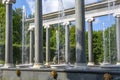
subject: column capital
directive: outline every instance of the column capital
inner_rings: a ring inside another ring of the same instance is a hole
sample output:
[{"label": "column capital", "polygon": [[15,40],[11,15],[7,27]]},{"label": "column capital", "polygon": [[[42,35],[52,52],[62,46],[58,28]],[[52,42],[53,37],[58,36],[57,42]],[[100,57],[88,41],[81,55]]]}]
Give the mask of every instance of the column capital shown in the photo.
[{"label": "column capital", "polygon": [[16,0],[2,0],[2,3],[5,4],[9,4],[16,3]]},{"label": "column capital", "polygon": [[95,20],[93,17],[89,17],[91,18],[86,18],[87,23],[88,22],[91,22]]},{"label": "column capital", "polygon": [[50,25],[48,24],[43,26],[45,27],[43,28],[50,28]]},{"label": "column capital", "polygon": [[117,1],[115,0],[108,0],[109,4],[111,2]]},{"label": "column capital", "polygon": [[35,27],[35,24],[34,23],[30,23],[28,30],[31,31],[33,31]]},{"label": "column capital", "polygon": [[116,17],[120,17],[120,12],[118,13],[114,13],[113,16]]},{"label": "column capital", "polygon": [[65,21],[64,23],[63,21],[63,25],[69,25],[71,23],[69,21]]}]

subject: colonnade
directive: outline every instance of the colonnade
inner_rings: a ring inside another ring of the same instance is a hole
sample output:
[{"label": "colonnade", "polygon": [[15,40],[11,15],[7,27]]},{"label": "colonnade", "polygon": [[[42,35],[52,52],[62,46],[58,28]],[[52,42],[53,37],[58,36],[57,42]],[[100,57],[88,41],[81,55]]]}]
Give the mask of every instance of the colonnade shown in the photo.
[{"label": "colonnade", "polygon": [[[92,24],[94,20],[93,16],[92,18],[87,18],[88,26],[88,65],[94,65],[94,61],[93,52],[93,45],[92,47],[93,43],[93,30],[92,26],[93,28]],[[114,13],[113,16],[115,17],[116,25],[116,44],[117,46],[116,45],[117,49],[117,60],[116,65],[120,65],[120,13]],[[104,59],[104,60],[103,65],[105,61],[106,63],[107,61],[106,60],[108,59]]]},{"label": "colonnade", "polygon": [[116,24],[116,39],[117,51],[117,65],[120,65],[120,13],[115,13],[114,16],[115,16]]},{"label": "colonnade", "polygon": [[[35,0],[35,30],[35,37],[34,34],[33,29],[30,30],[30,59],[29,61],[32,65],[33,63],[33,52],[36,52],[35,53],[35,61],[33,67],[38,68],[44,67],[43,66],[43,35],[42,18],[42,0]],[[84,0],[76,0],[76,5],[75,9],[76,17],[76,61],[75,65],[76,67],[87,66],[86,58],[85,45],[85,21]],[[12,3],[14,3],[14,0],[7,0],[6,2],[5,0],[6,8],[6,35],[5,52],[5,67],[13,67],[13,60],[12,43]],[[94,65],[93,52],[93,46],[92,48],[93,43],[92,39],[93,39],[92,33],[93,31],[92,26],[93,28],[92,23],[94,20],[93,18],[89,18],[87,19],[88,25],[88,53],[89,57],[88,62],[89,65]],[[65,27],[65,63],[68,64],[70,60],[69,41],[69,23],[68,21],[64,23]],[[120,64],[120,14],[117,14],[115,15],[116,19],[116,29],[117,51],[117,64]],[[49,50],[50,46],[49,45],[50,41],[49,26],[51,25],[47,25],[45,26],[46,28],[46,64],[50,63],[49,62],[50,55]],[[33,47],[34,41],[35,43],[35,51],[34,51]],[[33,39],[33,38],[35,38],[35,42]]]},{"label": "colonnade", "polygon": [[[63,24],[65,27],[65,63],[67,63],[67,65],[70,61],[69,55],[70,57],[69,53],[70,53],[69,49],[70,51],[69,46],[69,27],[70,23],[68,22],[64,22]],[[44,65],[49,65],[50,55],[50,25],[45,25],[44,27],[46,30],[46,58],[45,61],[46,59],[46,64]],[[34,28],[36,27],[32,27],[32,29],[30,25],[29,29],[30,33],[30,57],[29,55],[30,59],[29,60],[30,64],[33,64],[34,63],[33,58],[34,54],[33,56],[34,52]]]},{"label": "colonnade", "polygon": [[88,23],[88,65],[94,65],[93,52],[93,27],[92,23],[94,20],[94,18],[87,18],[86,20]]},{"label": "colonnade", "polygon": [[12,4],[15,3],[15,0],[7,0],[2,3],[6,4],[6,30],[5,43],[5,63],[4,67],[13,67],[13,54],[12,41]]},{"label": "colonnade", "polygon": [[[86,18],[86,19],[88,26],[88,65],[95,65],[94,62],[93,47],[93,21],[96,19],[92,17],[88,18]],[[65,62],[66,64],[70,63],[70,49],[69,42],[70,44],[69,37],[69,30],[70,22],[66,21],[65,23],[64,21],[65,31]],[[119,14],[116,14],[114,15],[116,19],[116,31],[117,29],[116,33],[117,39],[116,37],[117,41],[117,44],[116,42],[117,46],[117,64],[119,64],[120,62],[120,56],[119,58],[120,52],[120,44],[119,46],[120,42],[119,39],[120,41],[120,31],[119,33],[120,27],[119,29],[120,25],[120,18]],[[50,63],[49,62],[50,54],[50,45],[49,47],[50,41],[49,42],[50,38],[50,34],[49,31],[50,25],[47,25],[43,27],[47,28],[46,29],[46,64]],[[106,62],[105,60],[104,62]]]}]

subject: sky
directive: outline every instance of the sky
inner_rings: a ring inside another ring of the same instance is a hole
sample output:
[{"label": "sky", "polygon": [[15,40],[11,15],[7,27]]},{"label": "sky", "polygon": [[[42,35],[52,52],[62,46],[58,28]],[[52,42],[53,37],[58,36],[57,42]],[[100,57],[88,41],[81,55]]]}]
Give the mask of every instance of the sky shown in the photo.
[{"label": "sky", "polygon": [[[12,6],[15,8],[22,8],[23,4],[26,8],[26,10],[29,15],[29,13],[33,14],[35,11],[34,12],[35,8],[34,10],[35,6],[34,7],[35,0],[21,0],[23,1],[19,0],[16,0],[16,3]],[[47,13],[57,11],[58,9],[58,1],[61,1],[59,0],[42,0],[43,4],[42,2],[43,6],[43,13]],[[75,0],[61,0],[63,1],[63,5],[65,9],[68,8],[74,7],[75,5]],[[85,0],[85,4],[87,4],[99,1],[101,0]]]},{"label": "sky", "polygon": [[[107,15],[109,16],[104,16],[95,18],[95,21],[93,23],[93,28],[94,30],[98,30],[102,29],[103,24],[103,22],[106,27],[109,26],[110,26],[115,23],[114,17],[111,15]],[[34,10],[35,6],[34,5],[35,0],[21,0],[23,1],[19,0],[16,0],[16,2],[13,6],[13,8],[22,8],[24,5],[26,9],[26,13],[27,15],[30,14],[34,14],[35,10],[34,12],[35,8]],[[43,0],[42,3],[43,1],[42,5],[43,3],[43,14],[44,14],[56,11],[58,10],[58,1],[60,0]],[[70,8],[75,6],[75,0],[62,0],[63,2],[63,8],[65,9]],[[102,0],[85,0],[85,4],[88,4],[100,1]],[[87,27],[87,24],[86,22],[86,26]],[[86,30],[88,29],[86,28]]]}]

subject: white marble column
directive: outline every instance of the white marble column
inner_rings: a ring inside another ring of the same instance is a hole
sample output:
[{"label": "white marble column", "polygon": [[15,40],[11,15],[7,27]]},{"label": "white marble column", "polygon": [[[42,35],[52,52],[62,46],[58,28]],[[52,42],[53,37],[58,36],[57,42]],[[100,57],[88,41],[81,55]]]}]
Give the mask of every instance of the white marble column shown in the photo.
[{"label": "white marble column", "polygon": [[64,22],[64,24],[63,24],[65,27],[65,63],[68,64],[70,63],[70,49],[69,51],[70,47],[69,44],[70,46],[69,35],[69,22]]},{"label": "white marble column", "polygon": [[34,57],[34,30],[35,26],[34,25],[30,25],[28,30],[30,31],[30,45],[29,52],[30,50],[29,54],[30,52],[29,57],[29,64],[32,65],[33,65],[34,61],[33,59]]},{"label": "white marble column", "polygon": [[76,19],[76,62],[75,67],[78,68],[87,68],[86,56],[85,45],[85,9],[84,11],[85,7],[84,4],[84,0],[75,0],[75,11],[76,17],[75,15]]},{"label": "white marble column", "polygon": [[43,25],[42,12],[42,0],[35,0],[35,62],[33,68],[43,68],[44,67],[43,62]]},{"label": "white marble column", "polygon": [[44,28],[46,28],[46,61],[45,65],[49,65],[50,55],[50,25],[45,25]]},{"label": "white marble column", "polygon": [[116,21],[116,39],[117,51],[117,65],[120,65],[120,13],[116,13],[114,14]]},{"label": "white marble column", "polygon": [[87,18],[88,26],[88,65],[94,65],[93,51],[93,24],[94,18]]},{"label": "white marble column", "polygon": [[2,2],[6,4],[6,32],[5,45],[5,63],[4,67],[9,68],[9,67],[13,67],[13,53],[12,40],[12,4],[15,3],[16,0],[6,0]]}]

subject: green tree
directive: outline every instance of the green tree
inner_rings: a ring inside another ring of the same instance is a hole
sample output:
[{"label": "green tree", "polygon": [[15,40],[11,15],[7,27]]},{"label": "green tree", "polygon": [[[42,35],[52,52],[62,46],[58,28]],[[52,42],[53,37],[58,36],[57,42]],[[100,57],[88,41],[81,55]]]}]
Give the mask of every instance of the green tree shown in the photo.
[{"label": "green tree", "polygon": [[13,44],[20,44],[21,43],[21,39],[22,29],[22,9],[18,8],[18,9],[13,10]]},{"label": "green tree", "polygon": [[105,36],[107,40],[106,42],[107,52],[108,57],[107,58],[110,63],[115,63],[116,61],[116,56],[117,58],[116,54],[117,56],[116,52],[117,54],[116,50],[117,52],[116,47],[116,25],[115,24],[113,25],[112,26],[107,28],[105,31],[106,36]]},{"label": "green tree", "polygon": [[5,45],[4,47],[5,41],[5,12],[6,8],[5,10],[5,5],[4,5],[0,3],[0,64],[2,62],[3,64],[4,59],[5,47],[4,49]]},{"label": "green tree", "polygon": [[52,25],[50,28],[50,47],[55,48],[56,48],[56,25]]},{"label": "green tree", "polygon": [[[102,31],[94,31],[93,34],[93,52],[94,58],[94,62],[97,64],[103,61],[103,44],[102,40],[103,42],[102,35]],[[88,43],[88,45],[89,45],[89,44]]]},{"label": "green tree", "polygon": [[12,37],[13,43],[13,59],[14,63],[20,63],[21,59],[21,46],[22,32],[22,9],[20,8],[16,8],[18,9],[14,9],[13,12],[13,33]]},{"label": "green tree", "polygon": [[75,35],[76,37],[75,30],[75,25],[71,25],[73,26],[70,26],[70,62],[73,63],[74,63],[76,58],[75,56],[76,54],[75,55],[76,45],[76,41],[75,37],[76,39]]},{"label": "green tree", "polygon": [[75,39],[76,41],[75,36],[76,36],[75,33],[76,35],[75,30],[75,26],[74,25],[70,27],[70,44],[71,46],[75,46],[76,45],[75,41],[76,43]]},{"label": "green tree", "polygon": [[5,42],[5,5],[4,5],[0,3],[0,44],[4,44]]}]

